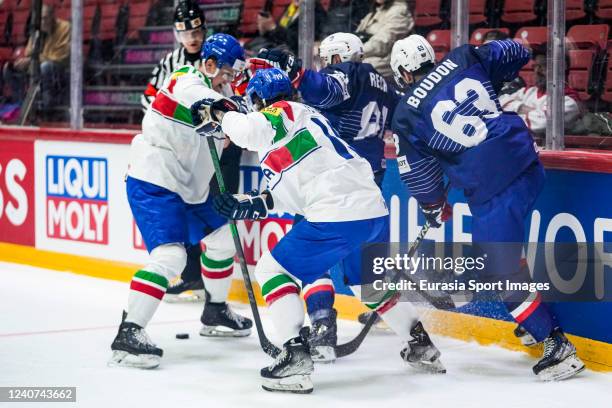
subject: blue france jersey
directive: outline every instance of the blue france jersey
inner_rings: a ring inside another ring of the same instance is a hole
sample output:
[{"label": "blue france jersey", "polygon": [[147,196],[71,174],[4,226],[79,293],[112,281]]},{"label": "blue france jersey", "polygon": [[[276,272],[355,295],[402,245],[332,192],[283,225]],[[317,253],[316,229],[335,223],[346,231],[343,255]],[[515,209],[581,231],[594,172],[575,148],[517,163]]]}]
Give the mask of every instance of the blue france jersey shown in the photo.
[{"label": "blue france jersey", "polygon": [[413,85],[399,103],[393,118],[392,127],[398,151],[398,165],[401,177],[413,196],[421,203],[439,202],[444,196],[442,174],[447,174],[452,186],[464,190],[468,203],[475,204],[485,202],[503,190],[531,164],[538,159],[532,137],[521,118],[514,113],[502,112],[497,95],[503,84],[516,77],[521,67],[529,61],[531,53],[517,42],[506,40],[493,42],[479,47],[464,45],[453,50],[428,74]]},{"label": "blue france jersey", "polygon": [[399,96],[395,91],[371,65],[366,63],[346,62],[331,65],[318,72],[311,70],[306,70],[298,88],[305,103],[318,109],[329,121],[340,137],[371,164],[373,171],[377,171],[381,169],[384,156],[384,144],[383,137],[385,129],[389,127],[394,110],[399,100]]}]

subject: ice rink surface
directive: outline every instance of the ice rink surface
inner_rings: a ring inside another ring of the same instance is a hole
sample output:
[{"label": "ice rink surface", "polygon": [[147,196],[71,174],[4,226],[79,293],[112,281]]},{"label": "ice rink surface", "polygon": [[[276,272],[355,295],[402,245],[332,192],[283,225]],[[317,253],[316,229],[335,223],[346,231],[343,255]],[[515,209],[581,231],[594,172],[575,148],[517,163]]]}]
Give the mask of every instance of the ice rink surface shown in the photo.
[{"label": "ice rink surface", "polygon": [[[576,378],[560,383],[540,383],[530,371],[535,360],[527,355],[494,347],[484,347],[447,338],[434,337],[449,373],[436,376],[418,373],[405,366],[399,357],[401,340],[389,332],[372,332],[355,354],[328,365],[317,365],[313,380],[316,389],[309,395],[269,393],[260,388],[259,369],[271,361],[259,348],[255,334],[243,339],[211,339],[198,336],[201,304],[162,304],[147,330],[153,340],[165,350],[162,364],[158,369],[149,371],[106,367],[110,349],[128,293],[128,284],[14,264],[0,263],[0,386],[77,386],[77,403],[51,404],[57,406],[118,408],[123,407],[221,408],[230,407],[388,407],[448,408],[467,407],[600,408],[612,406],[612,375],[585,371]],[[357,322],[339,321],[339,336],[343,342],[360,330]],[[235,305],[237,312],[250,315],[248,305]],[[190,340],[176,340],[175,333],[189,332]],[[49,406],[45,404],[17,403],[14,407]],[[273,337],[269,322],[265,322],[268,333]],[[0,403],[8,408],[14,404]]]}]

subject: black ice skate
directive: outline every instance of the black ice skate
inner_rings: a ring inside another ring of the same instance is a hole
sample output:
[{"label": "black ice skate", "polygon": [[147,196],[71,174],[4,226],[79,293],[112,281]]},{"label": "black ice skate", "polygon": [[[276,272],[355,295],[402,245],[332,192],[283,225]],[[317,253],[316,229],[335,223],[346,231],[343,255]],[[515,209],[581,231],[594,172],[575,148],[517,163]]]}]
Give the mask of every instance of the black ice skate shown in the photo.
[{"label": "black ice skate", "polygon": [[529,347],[534,345],[538,343],[537,342],[533,336],[522,326],[521,325],[517,325],[517,326],[514,330],[514,334],[516,337],[520,339],[521,343],[525,346]]},{"label": "black ice skate", "polygon": [[283,349],[270,366],[261,369],[260,373],[263,380],[262,388],[268,391],[275,392],[287,392],[304,394],[313,392],[313,384],[310,377],[314,369],[314,365],[311,357],[307,339],[309,334],[307,328],[303,328],[300,332],[299,336],[288,341],[283,345]]},{"label": "black ice skate", "polygon": [[126,366],[147,369],[156,368],[160,363],[161,358],[163,354],[163,350],[159,348],[151,341],[143,328],[135,323],[125,322],[126,313],[124,312],[121,324],[117,334],[111,346],[113,353],[111,358],[108,363],[109,366]]},{"label": "black ice skate", "polygon": [[[380,317],[377,313],[374,323],[372,327],[374,329],[388,329],[388,327]],[[358,315],[358,322],[363,325],[365,325],[372,314],[373,314],[377,312],[371,311],[367,312],[365,312]]]},{"label": "black ice skate", "polygon": [[533,367],[533,371],[542,381],[557,381],[569,378],[584,370],[584,363],[577,357],[574,345],[568,340],[560,329],[556,327],[544,341],[544,349],[543,358]]},{"label": "black ice skate", "polygon": [[252,320],[248,318],[239,315],[233,312],[227,303],[218,303],[206,302],[204,308],[201,319],[203,326],[200,332],[200,336],[219,337],[244,337],[250,335],[252,326]]},{"label": "black ice skate", "polygon": [[406,346],[400,351],[401,358],[414,368],[423,371],[431,373],[440,374],[447,373],[439,358],[441,353],[432,342],[428,334],[423,327],[420,321],[412,328],[410,333],[413,339],[407,342]]},{"label": "black ice skate", "polygon": [[205,300],[205,294],[204,285],[202,279],[199,279],[187,282],[180,279],[169,286],[163,299],[165,302],[172,303],[193,302],[197,302]]},{"label": "black ice skate", "polygon": [[312,323],[312,327],[308,339],[312,360],[316,362],[333,362],[336,358],[335,348],[337,344],[337,326],[336,322],[337,318],[337,311],[333,308],[329,316],[318,320]]}]

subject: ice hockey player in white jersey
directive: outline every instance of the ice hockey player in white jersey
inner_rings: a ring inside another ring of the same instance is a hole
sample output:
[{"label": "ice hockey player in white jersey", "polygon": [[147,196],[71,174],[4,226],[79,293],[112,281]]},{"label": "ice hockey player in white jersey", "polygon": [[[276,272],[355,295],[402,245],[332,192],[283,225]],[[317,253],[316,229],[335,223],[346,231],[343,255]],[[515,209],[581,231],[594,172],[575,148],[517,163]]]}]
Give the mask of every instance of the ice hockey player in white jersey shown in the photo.
[{"label": "ice hockey player in white jersey", "polygon": [[[263,388],[269,391],[284,391],[309,394],[314,388],[310,377],[313,371],[311,352],[307,344],[308,328],[304,328],[304,307],[299,295],[301,288],[320,278],[333,265],[343,261],[345,275],[352,286],[361,284],[360,250],[362,244],[387,242],[389,237],[388,210],[368,162],[337,136],[326,118],[313,108],[291,101],[293,91],[288,75],[276,68],[258,70],[248,84],[246,99],[257,111],[246,114],[235,112],[220,112],[213,106],[206,115],[219,119],[224,133],[237,145],[258,153],[263,173],[267,180],[268,189],[262,193],[254,192],[244,195],[223,194],[215,198],[215,209],[222,215],[232,219],[264,219],[271,209],[303,214],[305,219],[293,227],[272,250],[264,253],[256,265],[255,273],[278,335],[284,341],[282,352],[270,366],[262,369]],[[439,360],[440,353],[418,321],[417,313],[410,303],[397,301],[399,294],[384,293],[379,300],[370,306],[379,312],[392,329],[407,342],[400,355],[415,367],[444,371]]]},{"label": "ice hockey player in white jersey", "polygon": [[[168,281],[180,274],[186,263],[185,245],[198,243],[202,238],[206,248],[201,257],[202,275],[208,294],[201,320],[203,325],[200,334],[204,336],[245,336],[250,334],[252,322],[232,312],[226,302],[233,270],[235,249],[226,219],[215,213],[209,193],[209,186],[214,170],[207,143],[195,131],[190,109],[193,103],[202,99],[223,100],[224,96],[210,89],[234,77],[237,60],[244,59],[244,52],[235,38],[223,34],[210,37],[202,48],[215,46],[210,60],[215,63],[216,76],[209,78],[192,66],[185,66],[178,69],[168,78],[146,113],[142,125],[142,133],[134,137],[131,145],[126,183],[127,196],[133,215],[150,255],[147,264],[135,274],[131,282],[127,310],[111,347],[113,354],[109,364],[151,368],[158,366],[163,353],[147,336],[145,328],[155,312],[168,286]],[[222,151],[225,138],[221,133],[215,141],[218,153]],[[236,109],[236,104],[229,99],[225,101]]]}]

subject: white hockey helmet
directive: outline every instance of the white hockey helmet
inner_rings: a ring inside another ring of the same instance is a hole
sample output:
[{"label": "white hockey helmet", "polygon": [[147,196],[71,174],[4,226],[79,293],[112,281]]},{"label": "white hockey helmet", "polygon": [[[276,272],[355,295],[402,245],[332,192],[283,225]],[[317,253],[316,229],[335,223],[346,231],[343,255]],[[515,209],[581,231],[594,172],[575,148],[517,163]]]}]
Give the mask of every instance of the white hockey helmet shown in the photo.
[{"label": "white hockey helmet", "polygon": [[328,36],[321,43],[319,47],[319,55],[325,65],[332,64],[332,59],[334,55],[339,55],[342,62],[360,62],[363,58],[364,53],[363,48],[363,43],[355,34],[339,32]]},{"label": "white hockey helmet", "polygon": [[435,63],[435,54],[433,49],[429,42],[422,36],[414,34],[395,42],[392,49],[390,63],[396,82],[402,87],[406,85],[401,71],[404,70],[410,73],[418,70],[424,65],[430,63]]}]

